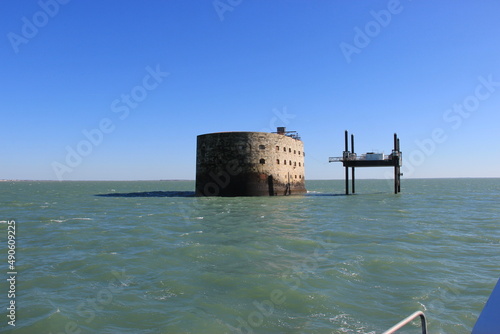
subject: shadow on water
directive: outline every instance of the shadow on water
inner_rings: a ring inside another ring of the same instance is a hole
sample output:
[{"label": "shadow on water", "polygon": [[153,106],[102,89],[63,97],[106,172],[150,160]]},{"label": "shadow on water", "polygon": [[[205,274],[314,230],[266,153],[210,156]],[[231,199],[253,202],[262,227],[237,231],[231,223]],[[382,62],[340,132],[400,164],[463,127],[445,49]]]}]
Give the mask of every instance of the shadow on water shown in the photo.
[{"label": "shadow on water", "polygon": [[143,192],[121,193],[95,194],[95,196],[104,197],[195,197],[195,191],[150,191],[148,192]]},{"label": "shadow on water", "polygon": [[310,197],[321,197],[344,196],[359,196],[372,195],[389,194],[386,192],[367,192],[365,193],[351,193],[348,195],[347,195],[344,193],[309,193],[305,194],[305,196]]},{"label": "shadow on water", "polygon": [[347,196],[346,194],[336,193],[308,193],[304,195],[307,197],[323,197],[340,196]]},{"label": "shadow on water", "polygon": [[[120,193],[96,194],[93,196],[104,197],[195,197],[195,191],[149,191],[147,192],[142,192]],[[337,196],[346,196],[345,194],[333,193],[306,193],[308,194],[292,195],[294,197],[298,196],[315,197],[323,197],[328,196],[326,197]]]}]

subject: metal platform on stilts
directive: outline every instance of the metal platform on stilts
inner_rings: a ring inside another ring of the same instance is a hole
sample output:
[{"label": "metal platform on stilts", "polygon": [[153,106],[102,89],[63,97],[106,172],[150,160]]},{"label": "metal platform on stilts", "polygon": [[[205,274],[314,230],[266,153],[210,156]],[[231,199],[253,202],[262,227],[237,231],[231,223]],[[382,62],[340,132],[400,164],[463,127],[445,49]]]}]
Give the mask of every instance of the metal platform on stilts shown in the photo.
[{"label": "metal platform on stilts", "polygon": [[342,162],[345,169],[345,191],[347,196],[349,193],[349,166],[351,169],[352,179],[352,193],[355,193],[355,167],[394,167],[394,193],[396,194],[401,191],[400,182],[401,173],[400,168],[402,164],[402,153],[400,150],[400,144],[396,132],[394,135],[394,147],[390,155],[384,155],[381,153],[377,153],[371,152],[364,154],[358,156],[354,151],[354,135],[351,133],[351,150],[349,150],[348,143],[348,132],[346,129],[345,134],[345,149],[342,157],[330,157],[328,162]]}]

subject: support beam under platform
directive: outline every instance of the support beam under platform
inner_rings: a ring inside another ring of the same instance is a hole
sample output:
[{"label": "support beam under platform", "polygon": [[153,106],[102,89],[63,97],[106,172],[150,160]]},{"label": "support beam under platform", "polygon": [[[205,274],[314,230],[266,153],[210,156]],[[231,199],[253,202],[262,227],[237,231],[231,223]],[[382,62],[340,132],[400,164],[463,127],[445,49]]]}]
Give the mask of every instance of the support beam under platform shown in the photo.
[{"label": "support beam under platform", "polygon": [[[352,175],[352,192],[354,195],[355,191],[355,166],[351,167]],[[355,135],[351,134],[351,152],[353,155],[355,154],[354,149],[354,136]]]}]

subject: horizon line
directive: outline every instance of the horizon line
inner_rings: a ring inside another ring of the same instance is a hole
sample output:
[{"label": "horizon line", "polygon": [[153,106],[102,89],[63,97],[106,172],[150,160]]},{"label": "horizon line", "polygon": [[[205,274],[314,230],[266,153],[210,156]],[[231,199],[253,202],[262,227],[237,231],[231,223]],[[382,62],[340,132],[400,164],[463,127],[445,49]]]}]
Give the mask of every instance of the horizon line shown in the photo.
[{"label": "horizon line", "polygon": [[[164,182],[168,181],[173,182],[187,181],[192,182],[197,181],[194,179],[119,179],[115,180],[109,179],[104,180],[94,179],[68,180],[42,179],[0,179],[0,182]],[[410,177],[403,180],[445,179],[496,179],[500,178],[500,176],[470,176],[461,176],[457,177]],[[333,179],[306,179],[306,181],[344,181],[344,178],[335,178]],[[356,178],[356,180],[392,180],[385,178]]]}]

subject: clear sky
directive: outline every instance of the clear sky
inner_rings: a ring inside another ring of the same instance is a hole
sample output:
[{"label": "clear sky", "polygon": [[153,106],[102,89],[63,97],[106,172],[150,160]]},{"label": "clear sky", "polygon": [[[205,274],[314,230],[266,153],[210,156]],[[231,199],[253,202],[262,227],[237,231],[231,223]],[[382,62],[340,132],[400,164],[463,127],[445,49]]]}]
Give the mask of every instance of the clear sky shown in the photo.
[{"label": "clear sky", "polygon": [[[341,163],[328,164],[328,156],[342,156],[345,129],[355,134],[357,154],[372,151],[390,153],[395,131],[401,139],[404,178],[435,177],[500,177],[500,2],[492,0],[476,1],[422,1],[240,0],[102,1],[54,0],[26,1],[4,0],[0,14],[0,130],[0,179],[126,180],[195,179],[196,135],[222,131],[275,131],[275,125],[300,132],[305,145],[306,179],[336,179],[344,177]],[[357,171],[357,178],[384,178],[392,169],[372,168]]]}]

